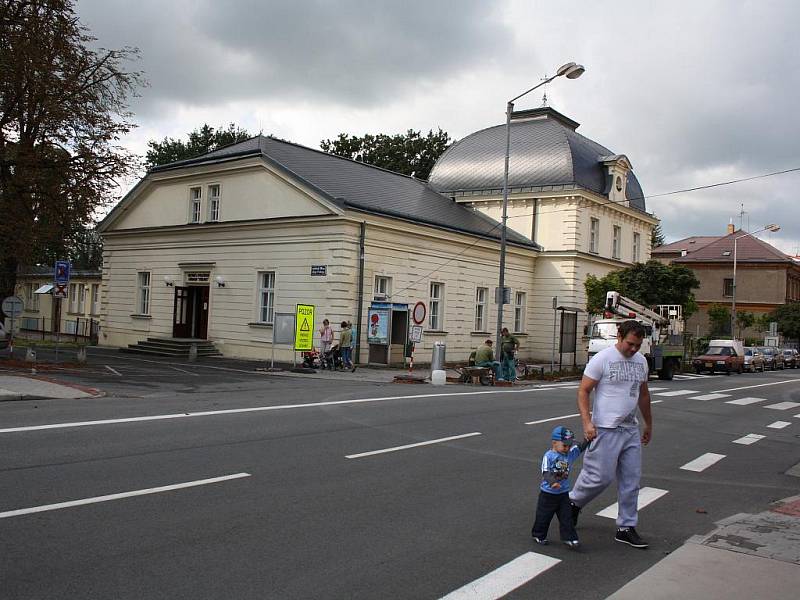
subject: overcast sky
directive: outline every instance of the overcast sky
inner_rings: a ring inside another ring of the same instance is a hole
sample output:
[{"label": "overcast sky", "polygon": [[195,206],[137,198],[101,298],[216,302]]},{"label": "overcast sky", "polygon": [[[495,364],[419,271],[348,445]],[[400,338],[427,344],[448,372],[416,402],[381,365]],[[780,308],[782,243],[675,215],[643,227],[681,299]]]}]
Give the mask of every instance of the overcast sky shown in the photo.
[{"label": "overcast sky", "polygon": [[[132,105],[139,128],[123,143],[142,155],[150,138],[181,137],[205,122],[215,127],[233,122],[253,133],[262,132],[317,148],[320,141],[338,134],[391,133],[442,128],[455,138],[504,121],[505,101],[529,88],[566,61],[584,63],[588,71],[578,80],[559,79],[546,87],[549,105],[582,124],[578,132],[629,158],[647,196],[800,166],[800,120],[797,116],[800,3],[793,0],[714,1],[704,0],[659,2],[639,0],[554,2],[550,1],[404,0],[209,1],[199,0],[77,0],[77,13],[104,47],[138,46],[143,56],[135,68],[143,69],[150,84]],[[763,237],[786,252],[800,253],[800,171],[709,190],[648,199],[648,210],[659,215],[668,242],[691,235],[723,234],[731,217],[738,226],[740,206],[744,202],[744,227],[752,231],[775,221],[783,230]],[[517,103],[518,110],[542,105],[539,90]]]}]

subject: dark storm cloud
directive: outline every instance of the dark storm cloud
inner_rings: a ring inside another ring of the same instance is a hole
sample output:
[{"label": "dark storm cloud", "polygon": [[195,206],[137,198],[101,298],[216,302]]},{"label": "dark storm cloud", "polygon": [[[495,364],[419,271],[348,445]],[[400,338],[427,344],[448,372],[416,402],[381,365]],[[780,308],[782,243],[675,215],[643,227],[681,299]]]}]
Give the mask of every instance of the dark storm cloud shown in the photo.
[{"label": "dark storm cloud", "polygon": [[492,41],[507,34],[505,27],[488,16],[489,4],[478,0],[407,2],[343,0],[311,0],[300,2],[271,2],[255,0],[232,2],[143,2],[84,0],[78,3],[78,13],[106,48],[126,44],[142,48],[142,64],[151,85],[135,108],[140,115],[148,113],[161,103],[178,103],[185,106],[219,105],[229,101],[280,101],[291,103],[325,102],[364,106],[412,93],[417,84],[435,82],[462,68],[473,67],[485,61]]}]

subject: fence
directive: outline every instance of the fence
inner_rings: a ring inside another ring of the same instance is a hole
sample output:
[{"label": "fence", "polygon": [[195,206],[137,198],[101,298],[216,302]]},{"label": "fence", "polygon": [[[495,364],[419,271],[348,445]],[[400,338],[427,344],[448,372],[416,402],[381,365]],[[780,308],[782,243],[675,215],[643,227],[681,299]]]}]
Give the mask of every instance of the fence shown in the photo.
[{"label": "fence", "polygon": [[[62,330],[60,334],[61,339],[69,338],[73,338],[75,342],[84,341],[93,344],[97,344],[99,329],[99,322],[95,319],[78,317],[74,319],[69,319],[62,321]],[[38,318],[26,317],[21,320],[20,331],[26,334],[26,337],[41,337],[42,340],[47,339],[53,339],[56,334],[52,329],[52,318]]]}]

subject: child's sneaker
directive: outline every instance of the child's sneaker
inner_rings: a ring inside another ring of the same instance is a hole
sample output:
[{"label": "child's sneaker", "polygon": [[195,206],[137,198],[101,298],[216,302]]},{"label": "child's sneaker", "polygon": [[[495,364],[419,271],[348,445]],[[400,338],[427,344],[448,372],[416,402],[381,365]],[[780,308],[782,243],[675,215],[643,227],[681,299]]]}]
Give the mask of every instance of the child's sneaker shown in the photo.
[{"label": "child's sneaker", "polygon": [[534,536],[533,535],[533,539],[537,544],[542,545],[548,545],[549,541],[545,538],[541,538]]},{"label": "child's sneaker", "polygon": [[570,548],[570,549],[575,550],[579,549],[580,545],[580,544],[579,540],[566,540],[565,539],[564,544]]},{"label": "child's sneaker", "polygon": [[648,544],[639,536],[634,527],[622,527],[617,530],[615,537],[615,541],[625,543],[631,545],[632,547],[644,549],[644,548],[648,548]]}]

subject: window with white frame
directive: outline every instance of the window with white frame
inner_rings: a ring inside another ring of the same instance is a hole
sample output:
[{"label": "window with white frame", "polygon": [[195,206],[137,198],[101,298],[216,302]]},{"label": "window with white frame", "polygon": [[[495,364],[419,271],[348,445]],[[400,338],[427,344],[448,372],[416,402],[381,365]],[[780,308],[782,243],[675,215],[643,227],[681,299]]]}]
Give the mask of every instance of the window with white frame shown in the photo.
[{"label": "window with white frame", "polygon": [[429,329],[438,331],[443,329],[442,309],[444,292],[444,283],[430,282],[430,289],[429,312]]},{"label": "window with white frame", "polygon": [[100,284],[91,284],[91,315],[99,315],[100,289]]},{"label": "window with white frame", "polygon": [[381,276],[375,276],[374,293],[374,300],[387,300],[391,295],[391,277]]},{"label": "window with white frame", "polygon": [[208,186],[208,221],[219,221],[220,215],[220,185],[216,184]]},{"label": "window with white frame", "polygon": [[612,254],[612,257],[618,259],[620,258],[621,232],[621,227],[614,225],[613,228]]},{"label": "window with white frame", "polygon": [[475,331],[482,332],[486,330],[487,318],[487,306],[488,288],[482,287],[476,288],[475,305]]},{"label": "window with white frame", "polygon": [[192,187],[190,190],[190,223],[199,223],[201,219],[201,213],[202,191],[200,187]]},{"label": "window with white frame", "polygon": [[31,285],[31,298],[28,310],[35,311],[40,311],[40,294],[33,293],[43,285],[39,282],[34,282],[29,285]]},{"label": "window with white frame", "polygon": [[274,320],[275,288],[276,275],[274,271],[267,271],[258,273],[259,285],[259,297],[258,301],[259,311],[258,319],[260,323],[271,324]]},{"label": "window with white frame", "polygon": [[599,219],[595,218],[591,218],[590,224],[590,228],[589,251],[592,253],[598,253],[599,243]]},{"label": "window with white frame", "polygon": [[514,331],[521,333],[525,331],[525,312],[526,294],[523,292],[515,292],[514,319]]},{"label": "window with white frame", "polygon": [[637,263],[640,262],[641,237],[640,233],[634,232],[633,235],[633,246],[632,255],[633,262]]},{"label": "window with white frame", "polygon": [[69,300],[69,312],[74,313],[78,312],[78,308],[79,288],[82,288],[82,285],[75,283],[70,283],[68,292]]},{"label": "window with white frame", "polygon": [[150,315],[150,272],[137,272],[137,308],[138,314],[145,315]]}]

